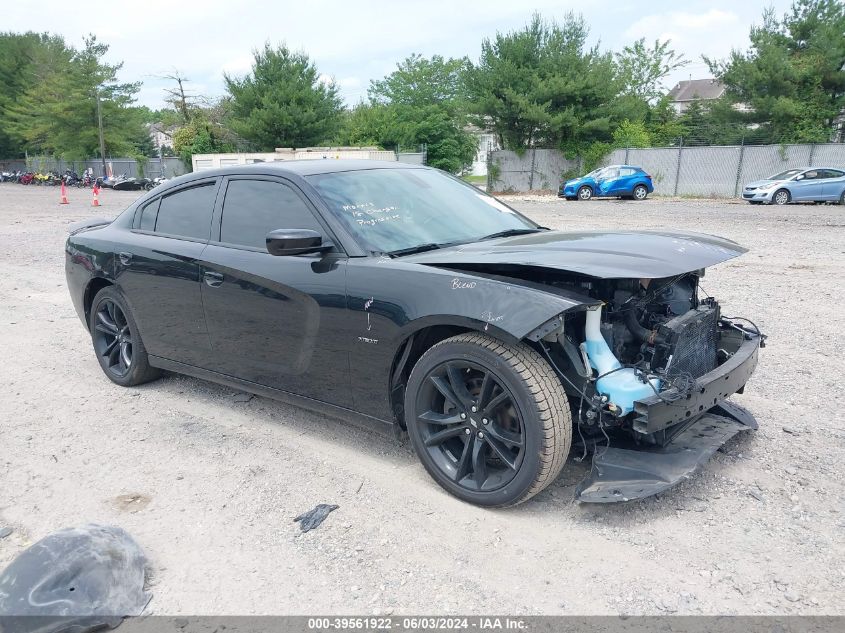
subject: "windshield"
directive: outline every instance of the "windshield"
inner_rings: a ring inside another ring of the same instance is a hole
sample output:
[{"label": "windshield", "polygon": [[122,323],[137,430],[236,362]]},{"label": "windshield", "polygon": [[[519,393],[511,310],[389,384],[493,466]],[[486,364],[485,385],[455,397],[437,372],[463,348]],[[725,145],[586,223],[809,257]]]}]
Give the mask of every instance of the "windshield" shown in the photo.
[{"label": "windshield", "polygon": [[446,244],[475,241],[491,234],[512,230],[534,229],[538,226],[474,186],[465,184],[436,170],[398,168],[339,172],[308,176],[307,180],[314,186],[334,214],[365,249],[373,252],[388,253],[429,244]]},{"label": "windshield", "polygon": [[767,179],[770,180],[785,180],[790,178],[802,172],[802,170],[798,169],[791,169],[772,176]]}]

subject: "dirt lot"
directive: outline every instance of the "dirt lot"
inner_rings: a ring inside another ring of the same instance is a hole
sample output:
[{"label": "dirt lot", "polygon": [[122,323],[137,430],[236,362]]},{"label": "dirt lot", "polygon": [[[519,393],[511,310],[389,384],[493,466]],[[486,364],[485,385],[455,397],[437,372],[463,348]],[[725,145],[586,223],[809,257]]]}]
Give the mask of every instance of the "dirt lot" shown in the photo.
[{"label": "dirt lot", "polygon": [[[726,314],[751,316],[771,337],[746,394],[736,399],[758,416],[761,429],[732,440],[696,477],[658,498],[617,506],[577,505],[572,490],[587,468],[570,459],[557,482],[535,499],[513,510],[484,511],[452,499],[431,481],[408,447],[327,418],[257,397],[248,400],[226,388],[174,375],[140,388],[120,389],[103,377],[63,283],[63,244],[67,223],[94,215],[115,215],[136,195],[104,191],[102,209],[90,208],[90,191],[71,191],[72,205],[58,206],[59,190],[0,184],[0,333],[2,398],[0,402],[0,527],[14,528],[0,543],[0,568],[34,541],[59,528],[91,522],[120,524],[140,542],[150,558],[151,612],[161,614],[412,613],[637,614],[644,613],[841,614],[845,580],[845,400],[841,359],[845,326],[841,283],[845,276],[845,208],[832,206],[754,207],[742,204],[684,200],[563,202],[556,199],[512,199],[513,204],[547,226],[565,228],[677,228],[719,234],[750,246],[750,254],[709,271],[703,286],[722,301]],[[319,529],[303,535],[291,518],[321,502],[340,504]]]}]

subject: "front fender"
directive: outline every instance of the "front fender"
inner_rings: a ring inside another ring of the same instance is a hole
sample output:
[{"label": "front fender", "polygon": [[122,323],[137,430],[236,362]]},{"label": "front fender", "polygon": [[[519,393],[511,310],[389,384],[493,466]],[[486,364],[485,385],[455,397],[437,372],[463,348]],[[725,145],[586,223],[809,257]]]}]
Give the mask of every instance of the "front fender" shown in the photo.
[{"label": "front fender", "polygon": [[[597,303],[595,299],[550,286],[502,276],[477,272],[466,272],[444,267],[402,263],[392,260],[383,266],[350,263],[347,279],[347,289],[352,317],[367,332],[382,331],[398,344],[411,333],[432,322],[439,324],[453,323],[492,333],[500,332],[512,341],[522,340],[543,323],[566,311]],[[361,318],[355,318],[354,312],[361,312]]]},{"label": "front fender", "polygon": [[487,333],[506,342],[513,343],[524,339],[562,313],[597,303],[593,299],[548,286],[517,279],[391,260],[353,259],[347,267],[347,288],[349,320],[344,326],[349,335],[351,375],[356,410],[386,420],[392,415],[387,398],[394,361],[408,337],[424,328],[439,325],[454,326]]}]

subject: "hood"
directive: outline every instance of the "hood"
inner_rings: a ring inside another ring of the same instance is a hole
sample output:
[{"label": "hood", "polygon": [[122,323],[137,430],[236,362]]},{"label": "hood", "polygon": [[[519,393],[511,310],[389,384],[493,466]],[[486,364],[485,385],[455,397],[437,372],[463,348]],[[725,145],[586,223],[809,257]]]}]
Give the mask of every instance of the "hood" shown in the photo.
[{"label": "hood", "polygon": [[589,231],[585,232],[546,231],[539,233],[456,246],[403,257],[405,262],[448,267],[470,265],[474,267],[490,265],[492,273],[497,265],[520,265],[561,270],[605,279],[622,278],[659,278],[672,276],[708,267],[741,255],[748,251],[733,241],[709,235],[684,232]]},{"label": "hood", "polygon": [[765,179],[751,182],[745,185],[745,189],[754,189],[761,188],[773,185],[780,182],[786,182],[783,180],[771,180]]},{"label": "hood", "polygon": [[591,183],[595,181],[592,177],[587,177],[586,176],[568,180],[564,184],[564,186],[569,185],[578,185],[583,184],[589,182]]}]

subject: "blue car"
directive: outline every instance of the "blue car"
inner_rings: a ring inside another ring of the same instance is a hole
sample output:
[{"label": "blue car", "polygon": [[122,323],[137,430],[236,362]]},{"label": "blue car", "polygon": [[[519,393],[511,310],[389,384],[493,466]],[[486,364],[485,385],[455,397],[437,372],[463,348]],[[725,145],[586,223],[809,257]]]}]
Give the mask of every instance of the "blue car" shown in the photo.
[{"label": "blue car", "polygon": [[783,205],[795,202],[837,202],[845,205],[845,170],[832,168],[815,167],[807,169],[790,169],[765,179],[749,183],[743,188],[742,197],[752,204],[770,204]]},{"label": "blue car", "polygon": [[641,167],[626,165],[613,165],[597,169],[579,178],[566,181],[560,185],[558,196],[571,200],[588,200],[594,197],[630,197],[636,200],[644,200],[654,189],[652,179]]}]

